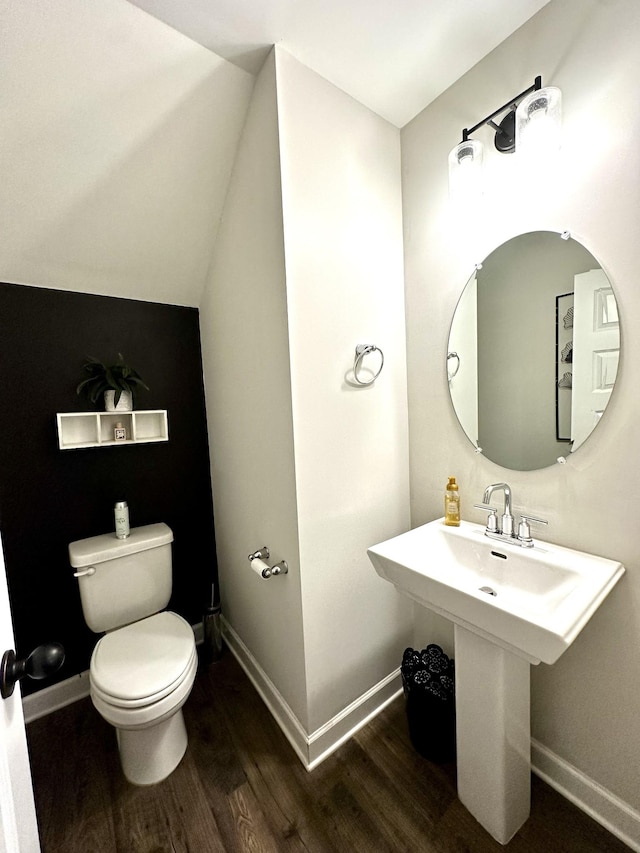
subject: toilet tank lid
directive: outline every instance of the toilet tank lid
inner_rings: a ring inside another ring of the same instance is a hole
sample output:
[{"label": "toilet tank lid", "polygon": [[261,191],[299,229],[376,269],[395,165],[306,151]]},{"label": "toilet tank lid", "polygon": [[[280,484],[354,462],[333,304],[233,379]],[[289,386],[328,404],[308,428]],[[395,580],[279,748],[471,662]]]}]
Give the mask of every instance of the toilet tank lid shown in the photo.
[{"label": "toilet tank lid", "polygon": [[163,522],[130,529],[130,536],[125,539],[117,539],[114,532],[84,539],[70,543],[68,547],[70,563],[73,568],[80,568],[129,555],[171,543],[173,539],[172,530]]}]

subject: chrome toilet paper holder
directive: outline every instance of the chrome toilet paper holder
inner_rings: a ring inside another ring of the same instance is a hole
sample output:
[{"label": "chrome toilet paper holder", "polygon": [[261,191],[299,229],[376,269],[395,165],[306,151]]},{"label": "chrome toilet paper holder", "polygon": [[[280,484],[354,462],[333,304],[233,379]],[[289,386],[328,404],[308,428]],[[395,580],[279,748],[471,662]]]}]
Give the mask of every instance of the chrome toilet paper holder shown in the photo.
[{"label": "chrome toilet paper holder", "polygon": [[288,574],[288,565],[285,559],[271,566],[267,565],[265,561],[269,560],[270,556],[270,551],[266,545],[247,556],[250,563],[257,561],[257,565],[251,567],[264,579],[268,579],[273,576],[277,576],[283,574]]},{"label": "chrome toilet paper holder", "polygon": [[250,562],[256,559],[268,560],[270,556],[270,551],[266,545],[247,556]]}]

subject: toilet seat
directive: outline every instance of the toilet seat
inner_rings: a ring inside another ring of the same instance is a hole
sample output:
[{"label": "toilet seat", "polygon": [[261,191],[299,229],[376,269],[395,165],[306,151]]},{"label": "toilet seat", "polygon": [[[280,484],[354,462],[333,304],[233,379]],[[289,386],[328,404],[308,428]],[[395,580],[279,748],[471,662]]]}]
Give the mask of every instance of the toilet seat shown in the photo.
[{"label": "toilet seat", "polygon": [[180,710],[188,697],[193,686],[197,670],[197,656],[194,645],[193,656],[181,682],[173,691],[154,701],[150,699],[148,704],[129,706],[114,703],[109,696],[99,691],[91,683],[90,694],[93,705],[105,720],[120,730],[133,730],[153,727],[174,715]]},{"label": "toilet seat", "polygon": [[182,617],[169,611],[164,611],[106,634],[97,642],[90,664],[90,693],[93,704],[105,720],[119,729],[132,730],[154,726],[176,713],[186,701],[193,685],[197,669],[197,655],[193,630]]},{"label": "toilet seat", "polygon": [[191,626],[180,616],[169,611],[164,611],[108,633],[97,642],[91,659],[90,668],[91,693],[110,705],[131,710],[150,706],[175,692],[190,677],[196,655],[194,635]]}]

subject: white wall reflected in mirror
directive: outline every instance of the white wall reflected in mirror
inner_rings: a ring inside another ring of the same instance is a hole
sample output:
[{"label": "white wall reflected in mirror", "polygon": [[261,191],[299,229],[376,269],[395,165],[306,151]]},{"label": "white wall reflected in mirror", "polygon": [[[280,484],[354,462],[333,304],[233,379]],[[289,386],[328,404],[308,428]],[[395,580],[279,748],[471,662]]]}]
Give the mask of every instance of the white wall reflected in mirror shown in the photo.
[{"label": "white wall reflected in mirror", "polygon": [[[540,231],[518,235],[497,248],[476,268],[461,296],[452,323],[447,352],[456,351],[461,363],[456,375],[449,379],[450,396],[459,422],[472,443],[493,461],[512,470],[535,470],[554,464],[558,458],[576,450],[597,426],[611,396],[617,372],[620,343],[618,307],[610,281],[593,255],[574,238],[562,239],[557,232]],[[558,299],[573,294],[572,331],[559,333],[563,318],[556,317]]]}]

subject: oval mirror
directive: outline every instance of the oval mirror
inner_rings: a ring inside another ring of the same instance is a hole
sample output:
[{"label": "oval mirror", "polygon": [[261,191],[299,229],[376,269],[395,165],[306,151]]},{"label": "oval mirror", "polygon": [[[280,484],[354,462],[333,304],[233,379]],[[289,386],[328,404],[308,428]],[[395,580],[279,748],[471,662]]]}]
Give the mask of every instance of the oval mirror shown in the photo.
[{"label": "oval mirror", "polygon": [[597,425],[609,401],[616,377],[620,346],[618,308],[611,284],[592,253],[567,234],[543,231],[518,235],[491,252],[470,278],[455,309],[448,344],[447,367],[450,395],[459,422],[472,443],[488,458],[506,468],[524,471],[553,465],[559,457],[575,452]]}]

